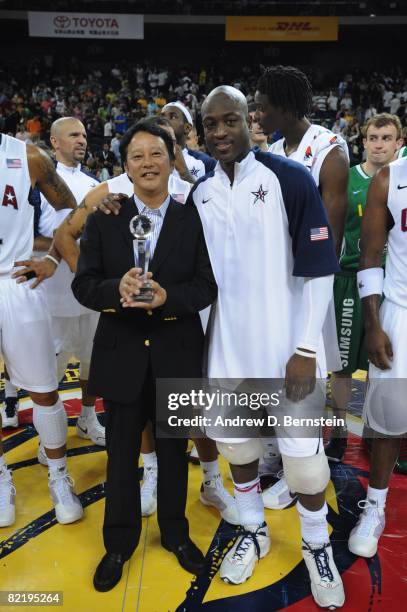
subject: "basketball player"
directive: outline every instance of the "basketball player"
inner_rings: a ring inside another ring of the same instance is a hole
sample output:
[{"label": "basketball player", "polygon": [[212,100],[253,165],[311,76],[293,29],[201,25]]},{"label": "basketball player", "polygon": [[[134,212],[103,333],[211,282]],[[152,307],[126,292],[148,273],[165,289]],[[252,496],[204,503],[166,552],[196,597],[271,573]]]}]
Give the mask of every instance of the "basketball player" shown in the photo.
[{"label": "basketball player", "polygon": [[[97,418],[95,410],[95,397],[88,394],[87,384],[93,339],[99,317],[98,313],[89,310],[79,304],[71,291],[73,276],[66,262],[62,261],[55,273],[44,285],[50,313],[52,317],[52,324],[58,370],[58,381],[62,379],[69,360],[73,355],[79,359],[80,363],[79,377],[82,394],[81,412],[76,425],[76,432],[79,437],[87,439],[100,446],[105,446],[105,432]],[[87,140],[86,130],[80,121],[72,117],[64,117],[56,120],[51,126],[50,135],[51,144],[55,152],[56,170],[70,188],[78,204],[82,201],[86,194],[98,184],[98,180],[83,170],[81,165],[86,154]],[[52,237],[56,229],[70,211],[56,212],[45,199],[43,199],[39,228],[40,234],[47,237]],[[41,446],[39,452],[39,461],[46,465],[46,458]]]},{"label": "basketball player", "polygon": [[[368,370],[367,357],[364,347],[364,337],[361,302],[358,295],[356,273],[359,265],[360,249],[360,232],[367,193],[372,178],[379,169],[391,162],[402,144],[402,128],[398,116],[385,113],[373,116],[362,128],[363,142],[366,153],[366,161],[351,168],[348,187],[348,200],[349,204],[344,235],[344,242],[340,259],[341,272],[335,277],[334,292],[338,338],[342,367],[341,371],[333,373],[331,379],[332,401],[338,415],[346,419],[346,410],[351,397],[352,374],[359,369]],[[340,462],[346,449],[347,438],[346,430],[332,437],[326,453],[331,460]]]},{"label": "basketball player", "polygon": [[[379,539],[385,527],[385,505],[391,473],[399,453],[401,437],[407,433],[406,386],[407,374],[407,208],[405,190],[407,186],[407,159],[403,157],[380,169],[372,180],[369,190],[362,223],[360,265],[357,277],[359,293],[362,303],[365,331],[366,347],[370,363],[369,370],[369,383],[364,408],[364,421],[376,433],[372,446],[370,477],[366,500],[358,503],[363,510],[356,526],[349,536],[349,550],[355,554],[368,558],[375,555]],[[384,278],[382,263],[382,254],[387,241],[386,273]],[[382,293],[385,297],[380,307]]]},{"label": "basketball player", "polygon": [[[338,268],[332,237],[319,193],[311,176],[301,165],[275,155],[250,149],[247,102],[242,92],[230,86],[220,86],[211,92],[202,106],[202,118],[208,151],[218,160],[215,170],[198,182],[190,196],[200,215],[218,290],[218,298],[210,339],[208,359],[208,377],[219,379],[285,378],[288,407],[294,410],[298,401],[319,393],[324,403],[324,395],[315,384],[316,372],[320,370],[318,348],[333,285],[333,275]],[[326,518],[325,489],[329,481],[329,468],[320,437],[288,437],[279,439],[285,473],[292,489],[299,491],[298,509],[301,523],[302,553],[310,576],[312,595],[321,607],[342,606],[344,602],[343,584],[333,559]],[[239,585],[250,577],[257,561],[269,552],[270,542],[258,477],[258,459],[264,453],[260,439],[217,439],[218,449],[230,463],[234,484],[241,529],[233,546],[222,562],[219,576],[226,582]]]},{"label": "basketball player", "polygon": [[[215,160],[206,154],[198,150],[190,149],[186,147],[186,138],[193,127],[193,119],[187,107],[179,101],[169,103],[162,108],[162,113],[170,122],[174,130],[178,145],[181,149],[190,174],[194,181],[203,176],[214,168],[216,164]],[[180,178],[187,178],[182,176]]]},{"label": "basketball player", "polygon": [[[129,196],[134,193],[134,186],[132,178],[132,165],[130,160],[125,160],[124,165],[125,172],[121,175],[102,183],[88,193],[86,197],[86,207],[77,208],[62,224],[58,229],[56,235],[56,242],[59,252],[70,264],[72,270],[76,269],[77,259],[79,254],[76,239],[81,233],[88,215],[92,210],[92,206],[113,191],[117,193],[123,193]],[[216,446],[213,441],[206,439],[200,439],[196,441],[203,475],[203,481],[200,494],[200,500],[205,505],[215,507],[220,513],[223,519],[233,524],[237,524],[238,520],[235,501],[225,488],[219,469]],[[148,516],[154,513],[157,507],[157,460],[151,428],[148,424],[142,436],[141,454],[144,466],[144,480],[141,490],[141,504],[143,516]],[[191,184],[172,174],[169,180],[169,192],[179,203],[185,203]],[[168,131],[175,141],[174,130],[165,117],[154,117],[143,121],[147,123],[153,123],[159,125]]]},{"label": "basketball player", "polygon": [[[321,194],[333,234],[338,258],[340,253],[347,210],[347,190],[349,159],[346,142],[340,137],[324,127],[313,124],[307,118],[312,106],[312,87],[306,75],[295,67],[287,66],[273,66],[265,70],[258,82],[255,97],[257,108],[257,119],[266,134],[280,133],[283,137],[271,145],[270,152],[301,163],[310,171]],[[329,306],[327,317],[324,327],[324,339],[327,371],[336,371],[342,369],[336,334],[336,325],[333,299]],[[283,508],[292,503],[292,497],[284,479],[264,492],[264,500],[266,507],[277,509]],[[275,442],[271,439],[265,439],[266,453],[271,456],[273,465],[275,465]]]},{"label": "basketball player", "polygon": [[[1,134],[0,151],[0,196],[2,200],[0,211],[0,310],[1,339],[0,351],[3,356],[12,383],[28,391],[33,402],[33,423],[44,445],[49,467],[49,488],[58,521],[64,524],[74,522],[82,517],[83,511],[79,500],[73,492],[73,482],[67,470],[66,455],[67,420],[64,407],[58,395],[57,370],[49,314],[42,290],[33,291],[27,283],[18,283],[11,277],[15,266],[23,265],[31,255],[33,247],[33,208],[29,202],[30,190],[36,185],[57,211],[65,207],[74,208],[76,204],[72,194],[64,182],[58,175],[50,158],[35,146],[26,144],[8,135]],[[15,518],[15,490],[10,472],[6,466],[3,450],[0,443],[0,526],[13,525]],[[58,261],[55,254],[48,254],[45,260],[54,267]],[[41,274],[31,285],[35,287],[42,278]]]}]

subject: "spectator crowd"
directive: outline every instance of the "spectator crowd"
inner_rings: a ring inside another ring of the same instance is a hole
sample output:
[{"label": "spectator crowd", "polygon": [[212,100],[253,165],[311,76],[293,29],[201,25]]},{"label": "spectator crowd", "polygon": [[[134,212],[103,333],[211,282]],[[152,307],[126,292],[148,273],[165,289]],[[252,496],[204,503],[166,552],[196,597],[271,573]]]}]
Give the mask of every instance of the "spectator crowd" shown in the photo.
[{"label": "spectator crowd", "polygon": [[[11,75],[0,67],[0,131],[15,136],[19,139],[46,147],[49,140],[49,125],[60,116],[74,116],[83,122],[87,130],[89,146],[86,162],[88,169],[103,181],[122,172],[119,148],[121,138],[128,127],[141,118],[159,113],[167,102],[179,99],[188,107],[196,123],[198,139],[193,131],[191,148],[203,147],[200,120],[200,107],[208,92],[219,84],[229,83],[244,92],[249,103],[253,103],[256,83],[262,67],[242,66],[234,78],[226,78],[212,67],[201,67],[197,70],[179,69],[175,71],[166,66],[154,66],[148,63],[116,64],[84,71],[79,65],[63,75],[34,61],[27,79],[20,80],[18,74]],[[383,111],[398,115],[404,128],[407,124],[407,76],[398,68],[393,68],[386,73],[363,74],[358,70],[350,72],[327,87],[322,87],[320,78],[314,90],[312,120],[339,133],[347,140],[352,163],[362,160],[363,150],[361,127],[372,115]],[[313,82],[312,71],[305,69]]]}]

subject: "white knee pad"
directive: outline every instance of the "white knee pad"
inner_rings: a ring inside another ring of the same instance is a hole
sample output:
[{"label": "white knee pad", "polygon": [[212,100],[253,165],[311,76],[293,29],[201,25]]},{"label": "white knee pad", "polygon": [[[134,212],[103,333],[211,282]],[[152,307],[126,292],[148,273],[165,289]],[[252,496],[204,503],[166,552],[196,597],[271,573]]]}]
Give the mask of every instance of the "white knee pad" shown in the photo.
[{"label": "white knee pad", "polygon": [[61,447],[66,443],[68,426],[66,413],[62,401],[59,399],[55,405],[48,407],[33,403],[33,423],[45,448],[53,449],[57,449]]},{"label": "white knee pad", "polygon": [[89,379],[89,375],[90,363],[83,363],[81,360],[79,370],[79,376],[80,380],[82,380],[86,381]]},{"label": "white knee pad", "polygon": [[246,465],[258,459],[263,456],[264,449],[260,439],[256,438],[254,439],[250,439],[244,442],[229,443],[221,442],[216,442],[219,453],[232,465]]},{"label": "white knee pad", "polygon": [[324,452],[307,457],[291,457],[286,455],[282,455],[283,466],[284,470],[284,476],[291,491],[297,493],[309,495],[313,495],[324,491],[328,484],[330,479],[330,471],[327,458]]}]

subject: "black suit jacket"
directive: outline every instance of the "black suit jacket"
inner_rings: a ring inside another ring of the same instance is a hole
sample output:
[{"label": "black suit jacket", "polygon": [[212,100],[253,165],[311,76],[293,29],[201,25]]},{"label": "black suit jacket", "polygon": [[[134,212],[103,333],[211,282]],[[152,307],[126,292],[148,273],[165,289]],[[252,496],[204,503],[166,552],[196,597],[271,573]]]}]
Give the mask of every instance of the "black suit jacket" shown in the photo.
[{"label": "black suit jacket", "polygon": [[120,303],[119,284],[123,275],[135,265],[133,239],[129,227],[130,219],[138,213],[132,197],[122,202],[122,208],[118,216],[97,212],[89,215],[81,241],[77,272],[72,284],[73,293],[80,303],[87,307],[102,312],[94,340],[89,379],[89,392],[118,402],[131,402],[137,399],[150,363],[155,378],[194,378],[202,376],[203,332],[198,312],[213,302],[218,294],[209,259],[199,215],[195,207],[182,205],[171,199],[168,207],[150,266],[153,277],[167,292],[167,301],[161,308],[147,311],[143,309],[123,309]]}]

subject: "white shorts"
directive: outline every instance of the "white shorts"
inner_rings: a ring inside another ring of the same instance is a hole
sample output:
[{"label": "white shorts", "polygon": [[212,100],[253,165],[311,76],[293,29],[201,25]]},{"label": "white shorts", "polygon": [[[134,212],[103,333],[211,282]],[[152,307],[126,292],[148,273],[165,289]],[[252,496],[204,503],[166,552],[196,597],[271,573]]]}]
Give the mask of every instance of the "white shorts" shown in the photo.
[{"label": "white shorts", "polygon": [[[315,391],[300,402],[296,403],[282,399],[278,408],[267,407],[265,415],[253,413],[253,418],[262,417],[267,420],[269,416],[277,419],[278,423],[274,425],[274,429],[280,453],[290,457],[308,457],[323,452],[322,426],[286,425],[285,418],[289,417],[293,419],[306,418],[316,419],[323,416],[326,403],[326,381],[322,379],[317,379]],[[222,437],[222,428],[205,427],[205,434],[215,441],[231,444],[247,442],[251,438],[245,437]],[[233,418],[237,412],[231,414],[222,408],[219,412],[224,417],[228,416]],[[251,437],[257,437],[255,428]],[[259,427],[258,435],[261,436]]]},{"label": "white shorts", "polygon": [[380,318],[383,329],[388,336],[392,345],[393,353],[392,367],[388,370],[380,370],[370,362],[368,384],[363,414],[364,421],[370,428],[379,433],[390,436],[399,436],[407,433],[407,309],[385,299],[380,309]]},{"label": "white shorts", "polygon": [[73,317],[52,317],[52,327],[55,347],[55,351],[58,355],[57,359],[58,363],[58,376],[60,380],[63,377],[66,366],[72,356],[76,357],[81,363],[81,373],[86,381],[90,362],[94,337],[100,314],[96,312],[92,312]]},{"label": "white shorts", "polygon": [[51,320],[42,287],[32,290],[27,283],[17,284],[15,279],[7,277],[0,278],[0,352],[3,356],[11,381],[16,386],[31,391],[40,393],[52,391],[58,389],[57,376],[57,369],[51,329]]}]

